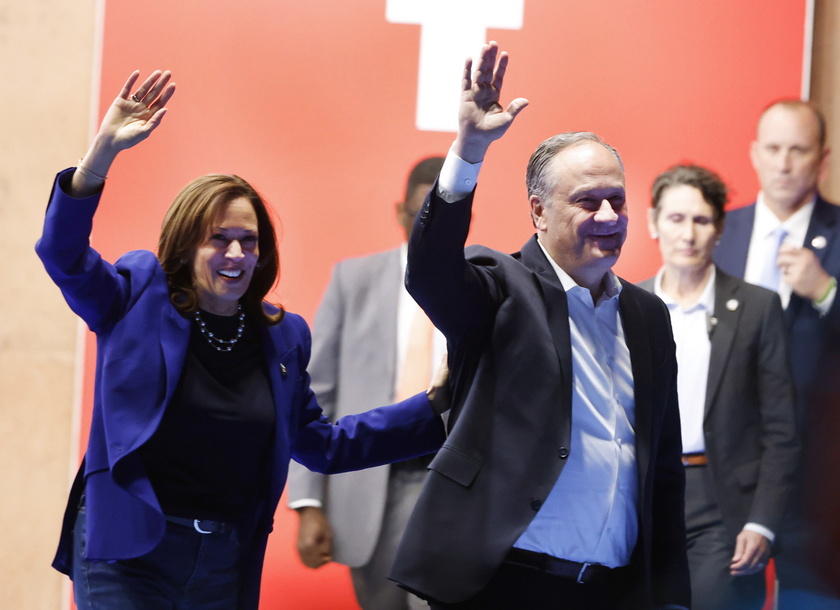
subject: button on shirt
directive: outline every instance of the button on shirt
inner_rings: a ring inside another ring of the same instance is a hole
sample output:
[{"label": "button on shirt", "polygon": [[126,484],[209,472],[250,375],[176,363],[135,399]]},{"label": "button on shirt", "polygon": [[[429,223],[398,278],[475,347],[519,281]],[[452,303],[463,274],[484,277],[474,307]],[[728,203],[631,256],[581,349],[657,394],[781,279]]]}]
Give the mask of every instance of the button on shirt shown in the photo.
[{"label": "button on shirt", "polygon": [[590,291],[576,284],[543,249],[567,293],[571,333],[573,386],[571,439],[570,448],[563,471],[536,516],[514,546],[568,560],[617,567],[628,564],[638,536],[638,478],[635,443],[635,403],[630,354],[626,344],[618,303],[621,284],[613,273],[609,273],[605,279],[606,289],[597,303],[593,303]]},{"label": "button on shirt", "polygon": [[713,324],[715,269],[713,266],[707,283],[697,302],[686,308],[681,307],[673,298],[662,290],[662,269],[655,278],[654,293],[663,300],[669,310],[676,348],[676,353],[678,364],[678,391],[683,453],[705,453],[705,444],[703,426],[711,346],[709,331]]}]

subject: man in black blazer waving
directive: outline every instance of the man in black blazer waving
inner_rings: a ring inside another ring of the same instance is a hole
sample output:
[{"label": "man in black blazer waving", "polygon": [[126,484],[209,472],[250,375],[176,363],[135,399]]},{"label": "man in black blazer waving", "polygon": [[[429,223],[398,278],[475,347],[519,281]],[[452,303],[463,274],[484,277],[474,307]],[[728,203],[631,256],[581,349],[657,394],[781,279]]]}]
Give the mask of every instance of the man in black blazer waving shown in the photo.
[{"label": "man in black blazer waving", "polygon": [[504,108],[498,102],[508,59],[492,41],[483,47],[475,72],[469,59],[464,68],[458,132],[438,181],[417,218],[410,241],[406,280],[409,291],[448,339],[453,399],[449,438],[430,466],[431,471],[400,548],[391,578],[428,599],[433,609],[486,610],[569,608],[688,608],[690,595],[685,550],[683,512],[684,477],[681,455],[674,346],[667,311],[660,300],[618,278],[611,272],[627,235],[624,169],[617,152],[593,133],[559,134],[542,143],[529,162],[527,181],[531,214],[537,234],[511,256],[481,246],[464,250],[478,168],[491,142],[501,137],[528,102],[520,97]]}]

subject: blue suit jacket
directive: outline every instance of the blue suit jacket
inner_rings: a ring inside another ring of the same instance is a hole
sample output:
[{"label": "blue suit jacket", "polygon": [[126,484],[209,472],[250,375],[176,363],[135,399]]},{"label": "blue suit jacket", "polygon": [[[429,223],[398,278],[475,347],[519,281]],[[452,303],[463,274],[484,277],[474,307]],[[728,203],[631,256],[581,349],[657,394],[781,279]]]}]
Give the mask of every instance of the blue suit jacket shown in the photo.
[{"label": "blue suit jacket", "polygon": [[[785,313],[789,333],[792,370],[797,396],[797,424],[801,431],[806,425],[806,412],[807,396],[813,384],[815,372],[819,369],[820,354],[828,325],[834,328],[840,328],[840,295],[836,297],[829,312],[824,316],[807,300],[793,294]],[[813,250],[824,268],[831,276],[840,279],[840,209],[818,195],[806,236],[804,246]],[[725,229],[714,254],[715,263],[727,273],[743,279],[755,215],[755,204],[727,213]],[[815,248],[812,242],[817,236],[825,238],[825,247]]]},{"label": "blue suit jacket", "polygon": [[[171,305],[165,274],[151,251],[130,252],[111,265],[89,246],[88,236],[100,195],[76,200],[63,193],[61,185],[72,173],[59,173],[47,212],[44,233],[35,248],[68,303],[98,337],[93,413],[88,449],[70,496],[54,567],[71,574],[72,528],[81,493],[85,492],[87,515],[87,559],[122,559],[140,556],[154,549],[166,530],[164,517],[137,450],[155,433],[181,375],[189,343],[190,322]],[[280,324],[264,328],[262,340],[275,407],[276,421],[269,487],[240,525],[240,537],[243,548],[243,590],[239,608],[256,608],[265,547],[291,458],[319,472],[332,473],[378,465],[435,451],[443,440],[443,428],[422,394],[402,403],[357,416],[347,416],[334,425],[324,417],[309,384],[310,332],[303,318],[288,312]]]}]

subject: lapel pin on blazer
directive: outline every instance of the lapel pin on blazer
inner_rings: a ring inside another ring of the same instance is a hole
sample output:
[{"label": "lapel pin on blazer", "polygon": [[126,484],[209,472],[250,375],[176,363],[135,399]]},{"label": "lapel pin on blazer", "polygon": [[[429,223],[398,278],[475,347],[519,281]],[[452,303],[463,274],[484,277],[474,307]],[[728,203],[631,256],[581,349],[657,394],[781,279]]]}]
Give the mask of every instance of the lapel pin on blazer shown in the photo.
[{"label": "lapel pin on blazer", "polygon": [[728,310],[733,312],[737,310],[739,303],[737,299],[731,299],[727,301],[726,306]]},{"label": "lapel pin on blazer", "polygon": [[811,243],[812,247],[818,250],[825,248],[827,244],[827,237],[820,235],[813,237]]},{"label": "lapel pin on blazer", "polygon": [[707,315],[707,332],[710,338],[718,322],[718,320],[710,311]]},{"label": "lapel pin on blazer", "polygon": [[287,374],[287,370],[286,366],[282,363],[280,363],[279,366],[281,373],[282,378],[286,379]]}]

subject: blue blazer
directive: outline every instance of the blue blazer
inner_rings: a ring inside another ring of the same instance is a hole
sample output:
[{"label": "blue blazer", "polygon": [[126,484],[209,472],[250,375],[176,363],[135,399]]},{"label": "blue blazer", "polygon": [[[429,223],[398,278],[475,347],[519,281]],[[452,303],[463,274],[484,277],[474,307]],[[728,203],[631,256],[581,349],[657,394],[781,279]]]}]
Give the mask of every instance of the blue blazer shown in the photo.
[{"label": "blue blazer", "polygon": [[[61,189],[73,173],[71,169],[58,175],[47,211],[43,235],[35,247],[49,274],[61,290],[68,303],[98,337],[93,411],[88,450],[71,492],[54,567],[70,575],[72,568],[72,529],[82,492],[88,516],[86,558],[115,560],[140,556],[154,549],[165,533],[165,519],[137,451],[156,431],[181,375],[189,344],[190,322],[171,305],[166,277],[153,252],[131,251],[110,265],[89,244],[90,229],[100,195],[78,200],[70,197]],[[311,389],[307,370],[311,345],[309,328],[301,317],[288,312],[280,324],[263,328],[262,341],[275,407],[276,421],[269,487],[240,525],[243,584],[240,608],[256,608],[264,553],[275,510],[285,483],[290,458],[318,472],[331,473],[358,469],[426,454],[438,449],[444,438],[442,423],[432,411],[424,394],[365,414],[349,416],[332,425],[323,414]]]},{"label": "blue blazer", "polygon": [[[793,294],[785,311],[786,322],[790,340],[791,363],[795,388],[797,393],[797,424],[800,431],[806,426],[806,413],[807,395],[813,385],[815,373],[819,369],[820,355],[827,328],[840,329],[840,295],[836,297],[828,313],[824,316],[806,299]],[[813,250],[823,267],[831,276],[840,279],[840,209],[818,195],[806,236],[804,246]],[[714,254],[715,263],[724,271],[743,280],[755,215],[755,203],[727,213],[725,228]],[[816,248],[813,243],[816,237],[824,237],[824,247]]]}]

